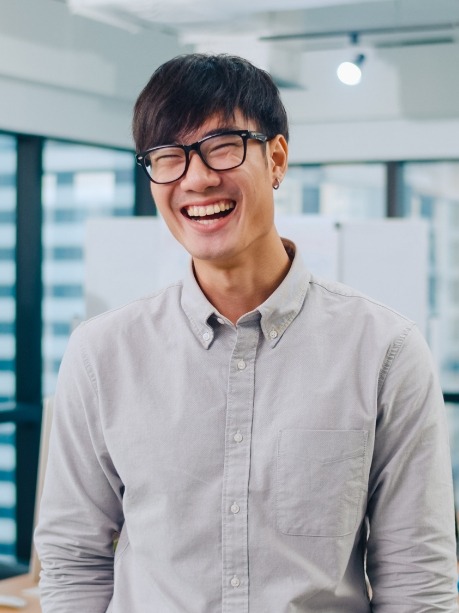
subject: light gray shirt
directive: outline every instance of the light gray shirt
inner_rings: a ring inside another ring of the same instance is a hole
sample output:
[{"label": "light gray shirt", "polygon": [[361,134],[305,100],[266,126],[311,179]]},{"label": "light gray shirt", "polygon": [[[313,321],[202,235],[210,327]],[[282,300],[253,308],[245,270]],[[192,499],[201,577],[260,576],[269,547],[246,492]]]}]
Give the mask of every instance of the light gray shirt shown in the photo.
[{"label": "light gray shirt", "polygon": [[[297,254],[286,278],[266,302],[231,325],[205,298],[191,272],[184,281],[82,324],[72,336],[59,376],[49,460],[36,543],[42,566],[42,605],[44,613],[369,613],[426,613],[456,611],[456,568],[451,467],[442,396],[425,340],[411,321],[346,286],[313,278]],[[370,602],[364,570],[364,558],[373,596]]]}]

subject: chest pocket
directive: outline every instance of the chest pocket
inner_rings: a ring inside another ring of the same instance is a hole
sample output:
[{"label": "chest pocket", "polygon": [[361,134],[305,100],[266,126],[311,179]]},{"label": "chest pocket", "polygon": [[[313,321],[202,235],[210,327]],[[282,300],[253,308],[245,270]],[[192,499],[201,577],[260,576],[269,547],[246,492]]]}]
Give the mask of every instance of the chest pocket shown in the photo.
[{"label": "chest pocket", "polygon": [[290,429],[280,431],[278,437],[277,480],[277,522],[280,532],[291,535],[337,537],[344,536],[353,532],[356,525],[363,494],[366,490],[364,479],[364,465],[367,437],[367,432],[350,430],[313,430]]}]

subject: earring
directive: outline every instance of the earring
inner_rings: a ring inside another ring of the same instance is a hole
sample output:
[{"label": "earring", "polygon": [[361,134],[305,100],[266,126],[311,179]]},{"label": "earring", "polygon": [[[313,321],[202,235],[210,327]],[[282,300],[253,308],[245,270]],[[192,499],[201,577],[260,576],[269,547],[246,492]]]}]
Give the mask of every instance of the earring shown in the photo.
[{"label": "earring", "polygon": [[278,178],[275,178],[275,181],[273,187],[274,190],[278,190],[280,186],[280,182]]}]

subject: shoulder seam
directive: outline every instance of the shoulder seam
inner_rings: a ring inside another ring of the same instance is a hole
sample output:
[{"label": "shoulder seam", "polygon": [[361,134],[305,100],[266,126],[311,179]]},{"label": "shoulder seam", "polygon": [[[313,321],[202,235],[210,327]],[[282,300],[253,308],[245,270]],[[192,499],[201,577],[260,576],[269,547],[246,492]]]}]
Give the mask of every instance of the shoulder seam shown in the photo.
[{"label": "shoulder seam", "polygon": [[93,321],[124,309],[132,305],[150,300],[159,297],[169,289],[176,287],[182,287],[183,283],[179,280],[178,282],[172,283],[154,293],[146,295],[130,301],[124,304],[109,310],[103,312],[93,316],[86,320],[81,323],[82,326],[86,326],[88,324]]},{"label": "shoulder seam", "polygon": [[412,321],[412,320],[389,306],[361,293],[349,293],[341,292],[336,289],[333,290],[324,285],[316,279],[311,279],[310,283],[316,285],[320,287],[326,291],[331,294],[335,294],[347,298],[351,298],[360,299],[365,301],[376,306],[384,309],[396,315],[405,321],[412,325],[416,323]]},{"label": "shoulder seam", "polygon": [[405,327],[396,339],[392,344],[385,358],[379,373],[378,382],[378,390],[377,388],[378,397],[389,371],[393,363],[401,348],[404,344],[407,338],[412,331],[417,325],[413,323],[410,325]]},{"label": "shoulder seam", "polygon": [[96,378],[90,364],[89,358],[84,348],[81,336],[82,335],[80,330],[80,338],[78,338],[78,344],[80,352],[82,359],[83,365],[96,397],[99,398],[98,389]]}]

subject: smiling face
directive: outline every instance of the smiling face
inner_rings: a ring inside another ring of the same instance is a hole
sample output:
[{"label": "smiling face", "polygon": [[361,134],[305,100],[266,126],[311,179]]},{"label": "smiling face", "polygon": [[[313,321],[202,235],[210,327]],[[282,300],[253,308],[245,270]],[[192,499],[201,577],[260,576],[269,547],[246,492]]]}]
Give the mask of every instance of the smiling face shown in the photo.
[{"label": "smiling face", "polygon": [[[283,136],[278,135],[264,145],[257,140],[248,140],[246,159],[242,165],[232,170],[214,171],[207,167],[196,152],[191,152],[189,168],[185,176],[175,182],[165,185],[151,184],[152,193],[157,207],[173,235],[193,257],[194,261],[201,260],[214,263],[219,266],[230,266],[239,262],[241,257],[255,257],[269,247],[269,243],[278,237],[274,225],[274,208],[272,187],[276,179],[281,180],[286,170],[287,158],[287,145]],[[240,112],[236,111],[231,125],[223,125],[219,117],[212,117],[198,129],[184,138],[184,143],[188,144],[201,139],[217,130],[250,130],[257,131],[258,127],[251,121],[244,118]]]}]

